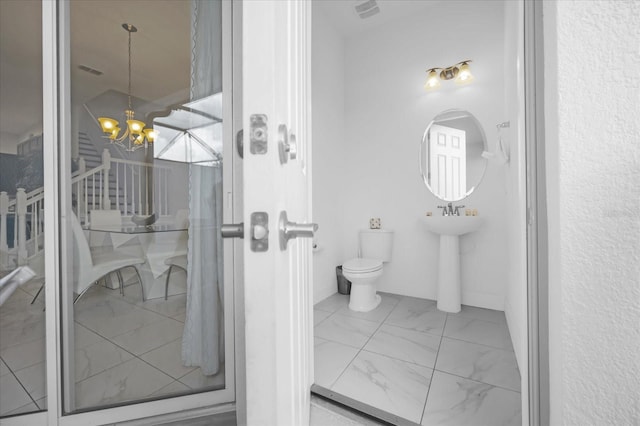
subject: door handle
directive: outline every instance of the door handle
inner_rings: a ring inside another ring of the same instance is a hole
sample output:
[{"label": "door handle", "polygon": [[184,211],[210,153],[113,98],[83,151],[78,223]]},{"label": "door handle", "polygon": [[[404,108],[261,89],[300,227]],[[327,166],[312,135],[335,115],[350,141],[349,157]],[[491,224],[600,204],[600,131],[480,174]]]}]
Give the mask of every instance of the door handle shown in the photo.
[{"label": "door handle", "polygon": [[244,223],[240,223],[238,224],[223,224],[221,227],[221,234],[222,238],[244,238]]},{"label": "door handle", "polygon": [[279,225],[279,234],[280,248],[282,251],[286,250],[288,242],[290,239],[302,237],[307,238],[312,238],[319,227],[316,223],[305,224],[288,221],[287,215],[285,211],[280,212]]}]

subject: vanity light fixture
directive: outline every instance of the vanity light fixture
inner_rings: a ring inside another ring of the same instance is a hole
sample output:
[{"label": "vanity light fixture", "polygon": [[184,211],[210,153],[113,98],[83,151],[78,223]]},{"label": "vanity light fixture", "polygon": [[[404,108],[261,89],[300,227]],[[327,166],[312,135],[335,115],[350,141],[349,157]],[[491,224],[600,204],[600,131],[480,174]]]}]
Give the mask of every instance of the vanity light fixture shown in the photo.
[{"label": "vanity light fixture", "polygon": [[451,80],[455,78],[456,84],[463,85],[471,83],[474,79],[473,75],[471,73],[469,64],[472,60],[466,60],[445,68],[437,67],[431,68],[426,71],[428,74],[426,82],[424,86],[425,90],[429,91],[437,89],[441,86],[441,80]]}]

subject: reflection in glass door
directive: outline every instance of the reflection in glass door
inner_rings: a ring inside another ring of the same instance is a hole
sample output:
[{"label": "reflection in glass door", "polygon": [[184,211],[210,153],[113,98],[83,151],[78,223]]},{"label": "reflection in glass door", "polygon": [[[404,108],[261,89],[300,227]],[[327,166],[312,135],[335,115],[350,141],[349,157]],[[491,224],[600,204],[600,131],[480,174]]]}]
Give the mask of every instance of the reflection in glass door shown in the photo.
[{"label": "reflection in glass door", "polygon": [[68,413],[212,390],[233,389],[232,322],[230,281],[229,258],[219,232],[225,213],[222,194],[231,188],[229,180],[223,178],[224,141],[231,133],[227,98],[231,91],[223,90],[222,1],[70,1],[70,28],[71,134],[65,145],[67,167],[61,167],[62,181],[66,183],[62,201],[65,218],[61,225],[64,247],[62,288],[64,411]]},{"label": "reflection in glass door", "polygon": [[42,12],[40,3],[14,0],[2,0],[0,4],[0,278],[6,277],[19,267],[29,267],[36,276],[15,289],[0,285],[0,418],[21,415],[47,409],[45,349],[44,272],[44,227],[51,224],[45,219],[44,200],[45,195],[43,168],[42,62]]}]

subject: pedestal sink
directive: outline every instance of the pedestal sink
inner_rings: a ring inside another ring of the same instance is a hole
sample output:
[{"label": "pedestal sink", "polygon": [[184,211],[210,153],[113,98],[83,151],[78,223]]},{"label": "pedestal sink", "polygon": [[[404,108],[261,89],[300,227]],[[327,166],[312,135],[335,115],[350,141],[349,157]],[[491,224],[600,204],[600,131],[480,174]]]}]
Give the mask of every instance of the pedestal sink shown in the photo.
[{"label": "pedestal sink", "polygon": [[460,311],[461,307],[460,257],[459,252],[459,236],[478,230],[483,220],[478,216],[429,216],[424,218],[424,222],[428,230],[440,236],[440,248],[439,253],[438,276],[437,308],[442,311],[456,313]]}]

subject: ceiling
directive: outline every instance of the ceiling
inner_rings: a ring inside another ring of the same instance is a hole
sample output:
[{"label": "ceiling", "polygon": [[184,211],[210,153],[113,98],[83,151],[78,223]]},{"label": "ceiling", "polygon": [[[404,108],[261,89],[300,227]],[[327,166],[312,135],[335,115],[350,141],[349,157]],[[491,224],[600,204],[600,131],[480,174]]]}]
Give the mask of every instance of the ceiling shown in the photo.
[{"label": "ceiling", "polygon": [[[82,104],[107,91],[127,92],[127,60],[128,33],[122,27],[122,23],[131,23],[139,29],[132,36],[132,93],[135,97],[162,104],[163,99],[170,99],[169,103],[185,100],[188,93],[190,65],[190,2],[181,0],[95,0],[89,1],[71,0],[71,79],[73,104]],[[2,30],[0,41],[0,132],[18,137],[41,125],[42,119],[41,101],[42,97],[41,0],[0,0],[0,26]],[[84,65],[102,72],[99,76],[79,70],[77,65]]]},{"label": "ceiling", "polygon": [[[82,104],[107,91],[127,92],[127,33],[122,27],[123,22],[133,24],[139,29],[132,37],[132,92],[134,97],[164,105],[186,100],[189,83],[190,45],[190,2],[182,0],[71,0],[71,76],[73,104]],[[16,138],[41,125],[42,68],[41,35],[41,0],[0,0],[0,25],[2,32],[0,39],[0,129],[3,135],[12,135]],[[433,6],[444,0],[376,0],[381,12],[367,19],[360,18],[353,7],[364,0],[314,0],[314,12],[324,13],[344,36],[360,33]],[[79,70],[77,65],[83,65],[103,72],[98,76]]]},{"label": "ceiling", "polygon": [[361,18],[355,10],[355,6],[363,3],[367,0],[315,0],[313,3],[313,12],[319,11],[325,15],[332,23],[335,29],[346,37],[361,33],[380,26],[397,19],[416,14],[446,0],[375,0],[380,12],[366,19]]}]

